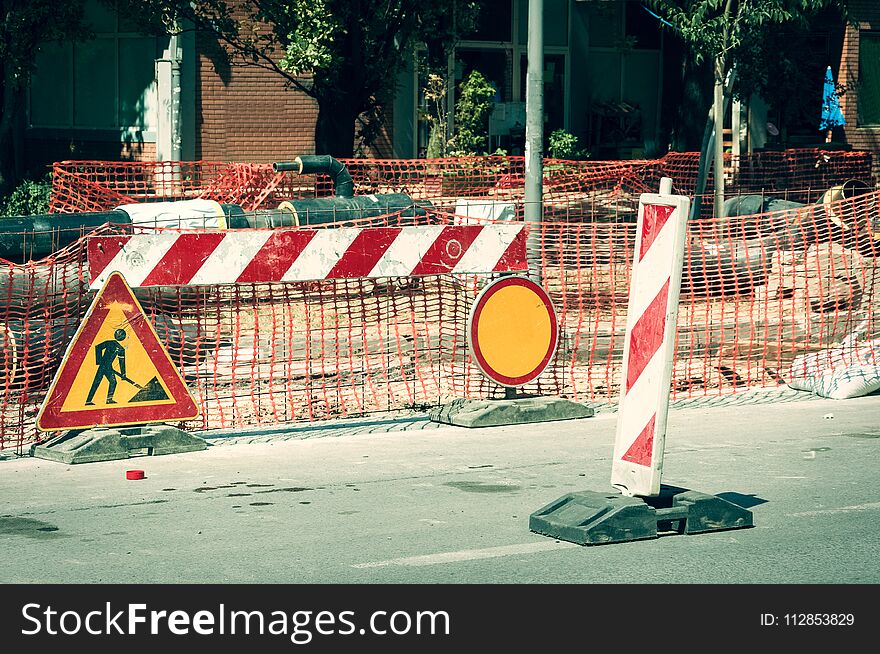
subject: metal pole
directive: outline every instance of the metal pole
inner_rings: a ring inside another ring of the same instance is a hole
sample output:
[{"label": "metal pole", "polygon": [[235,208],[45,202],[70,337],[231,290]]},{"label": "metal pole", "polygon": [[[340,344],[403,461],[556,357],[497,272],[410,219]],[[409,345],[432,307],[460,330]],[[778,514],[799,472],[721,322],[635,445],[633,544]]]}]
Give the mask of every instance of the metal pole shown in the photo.
[{"label": "metal pole", "polygon": [[171,157],[173,161],[181,161],[182,141],[181,98],[181,68],[182,52],[179,35],[175,34],[170,37],[169,47],[171,58]]},{"label": "metal pole", "polygon": [[543,105],[543,0],[528,0],[528,60],[526,90],[526,132],[525,155],[525,200],[524,215],[529,227],[527,250],[530,276],[540,284],[542,276],[541,265],[541,239],[540,226],[543,216],[542,187],[544,110]]},{"label": "metal pole", "polygon": [[716,228],[720,228],[720,221],[723,217],[725,184],[724,173],[724,146],[723,131],[725,110],[724,101],[723,58],[717,57],[715,64],[715,75],[713,108],[714,130],[714,212]]}]

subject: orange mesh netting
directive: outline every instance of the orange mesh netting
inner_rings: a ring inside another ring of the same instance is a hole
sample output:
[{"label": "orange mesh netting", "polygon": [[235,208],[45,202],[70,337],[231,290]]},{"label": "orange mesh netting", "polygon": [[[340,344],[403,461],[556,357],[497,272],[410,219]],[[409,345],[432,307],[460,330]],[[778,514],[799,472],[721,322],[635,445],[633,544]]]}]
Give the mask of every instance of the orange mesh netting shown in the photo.
[{"label": "orange mesh netting", "polygon": [[[467,352],[466,325],[472,302],[491,276],[446,274],[421,277],[287,283],[137,288],[136,294],[201,407],[202,417],[183,426],[192,429],[215,429],[314,420],[429,407],[460,397],[502,397],[505,391],[484,378]],[[691,223],[685,258],[671,393],[673,399],[733,393],[747,387],[784,384],[790,364],[797,356],[837,346],[860,327],[863,339],[878,339],[877,295],[878,195],[870,178],[870,157],[863,152],[763,152],[762,162],[740,160],[739,176],[728,184],[728,195],[757,211],[713,219],[711,194],[703,200],[704,217]],[[662,176],[671,176],[679,193],[695,187],[696,155],[674,153],[658,161],[545,163],[545,213],[531,254],[560,319],[560,346],[547,371],[522,391],[608,404],[617,403],[638,195],[656,189]],[[64,351],[95,294],[89,290],[85,237],[44,259],[23,264],[0,261],[0,448],[18,451],[48,436],[35,430],[35,417]],[[54,211],[100,211],[123,203],[201,197],[237,204],[247,211],[269,208],[288,198],[326,196],[333,192],[330,178],[276,174],[265,164],[63,162],[56,164],[52,199]],[[511,205],[522,216],[522,159],[492,157],[469,160],[347,161],[357,193],[405,193],[434,203],[422,217],[404,217],[396,213],[356,222],[363,226],[460,223],[469,198]],[[868,179],[872,190],[852,197],[825,194],[828,189],[853,179]],[[790,200],[780,211],[766,211],[765,196]],[[110,233],[119,228],[109,224],[92,233]],[[761,169],[773,168],[771,178],[761,180]],[[485,220],[472,212],[467,221]]]}]

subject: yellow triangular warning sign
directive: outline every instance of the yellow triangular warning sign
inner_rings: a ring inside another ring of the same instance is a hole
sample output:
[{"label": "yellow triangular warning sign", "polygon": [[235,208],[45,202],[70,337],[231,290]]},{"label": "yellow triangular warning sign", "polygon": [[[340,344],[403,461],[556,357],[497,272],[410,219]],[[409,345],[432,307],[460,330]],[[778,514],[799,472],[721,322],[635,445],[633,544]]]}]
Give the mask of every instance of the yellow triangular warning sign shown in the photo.
[{"label": "yellow triangular warning sign", "polygon": [[36,427],[44,431],[152,423],[193,419],[199,415],[198,407],[128,284],[120,273],[113,272],[97,295],[74,336],[38,414]]}]

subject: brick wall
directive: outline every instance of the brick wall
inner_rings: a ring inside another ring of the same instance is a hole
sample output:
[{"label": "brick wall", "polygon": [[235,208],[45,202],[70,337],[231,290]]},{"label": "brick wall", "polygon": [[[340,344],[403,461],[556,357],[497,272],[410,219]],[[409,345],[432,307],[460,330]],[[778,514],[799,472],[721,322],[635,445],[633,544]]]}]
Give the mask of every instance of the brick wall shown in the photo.
[{"label": "brick wall", "polygon": [[[204,160],[250,162],[267,162],[291,160],[297,155],[315,153],[314,133],[317,116],[317,102],[300,90],[285,86],[285,80],[278,74],[255,65],[227,64],[219,52],[217,44],[204,34],[197,39],[197,74],[195,158]],[[370,157],[390,157],[392,150],[391,128],[393,117],[390,104],[385,110],[385,126],[377,139],[374,147],[363,149],[359,155]]]},{"label": "brick wall", "polygon": [[859,33],[863,30],[880,30],[880,3],[875,0],[849,0],[849,9],[853,18],[857,21],[857,25],[848,24],[844,36],[840,68],[837,75],[838,81],[847,87],[847,91],[840,99],[841,108],[847,123],[845,129],[846,140],[855,150],[866,150],[874,153],[873,164],[875,180],[880,181],[880,127],[863,127],[858,124],[859,41]]},{"label": "brick wall", "polygon": [[301,154],[314,153],[314,129],[317,112],[317,106],[313,99],[298,90],[285,88],[285,80],[276,73],[253,65],[229,65],[224,61],[215,42],[202,34],[197,40],[196,124],[195,159],[220,161],[261,162],[287,161]]}]

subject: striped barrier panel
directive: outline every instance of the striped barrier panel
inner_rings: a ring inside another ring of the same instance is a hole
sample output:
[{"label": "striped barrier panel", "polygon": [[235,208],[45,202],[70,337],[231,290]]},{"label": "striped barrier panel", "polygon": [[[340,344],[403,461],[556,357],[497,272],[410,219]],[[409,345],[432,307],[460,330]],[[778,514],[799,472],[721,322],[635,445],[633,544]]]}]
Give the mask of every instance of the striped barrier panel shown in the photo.
[{"label": "striped barrier panel", "polygon": [[293,282],[335,279],[368,278],[527,271],[526,250],[526,225],[508,224],[357,228],[291,229],[177,232],[157,230],[127,235],[90,237],[87,244],[90,289],[99,289],[113,271],[121,273],[132,287],[273,282]]},{"label": "striped barrier panel", "polygon": [[659,194],[644,194],[640,196],[632,273],[629,295],[617,424],[612,467],[612,485],[628,496],[655,496],[659,494],[676,329],[676,325],[684,249],[690,203],[689,197],[671,195],[671,180],[665,177],[661,182]]}]

